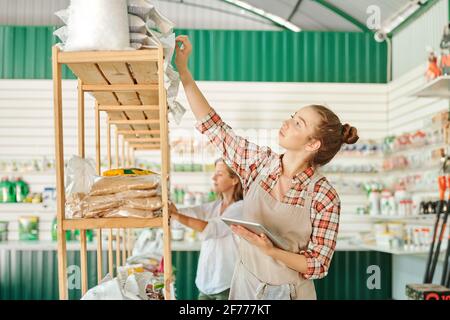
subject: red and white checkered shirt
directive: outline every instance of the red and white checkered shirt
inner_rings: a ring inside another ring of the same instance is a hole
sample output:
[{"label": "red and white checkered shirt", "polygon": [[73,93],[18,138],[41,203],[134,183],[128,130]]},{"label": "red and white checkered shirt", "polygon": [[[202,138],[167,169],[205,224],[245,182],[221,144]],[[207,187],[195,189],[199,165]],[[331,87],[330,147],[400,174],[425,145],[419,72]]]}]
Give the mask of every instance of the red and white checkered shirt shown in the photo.
[{"label": "red and white checkered shirt", "polygon": [[[274,187],[282,171],[281,156],[273,151],[268,147],[261,147],[235,134],[232,129],[220,117],[213,109],[211,112],[197,123],[197,129],[208,137],[211,142],[219,149],[225,161],[242,179],[244,193],[248,191],[251,184],[256,178],[263,168],[269,169],[267,176],[260,182],[262,187],[269,193]],[[314,190],[311,214],[312,232],[307,250],[299,252],[307,258],[307,272],[301,275],[307,279],[320,279],[327,275],[329,267],[335,248],[339,225],[340,201],[337,192],[324,177],[316,183]],[[293,177],[293,185],[284,197],[282,202],[296,206],[303,206],[308,184],[314,173],[315,168],[311,167]]]}]

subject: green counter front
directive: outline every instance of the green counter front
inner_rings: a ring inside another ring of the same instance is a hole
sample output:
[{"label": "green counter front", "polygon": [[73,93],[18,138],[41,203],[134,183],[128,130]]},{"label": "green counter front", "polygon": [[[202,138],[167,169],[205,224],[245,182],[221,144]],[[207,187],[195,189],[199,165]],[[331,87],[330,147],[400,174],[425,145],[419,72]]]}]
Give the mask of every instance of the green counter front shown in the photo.
[{"label": "green counter front", "polygon": [[[315,281],[318,299],[392,299],[392,281],[391,276],[392,260],[390,254],[373,251],[348,251],[340,250],[335,252],[328,276],[321,280]],[[0,245],[0,300],[19,300],[23,299],[42,300],[58,299],[57,255],[55,249],[33,247],[23,243],[19,246],[13,245]],[[198,291],[195,285],[195,280],[199,251],[182,248],[173,252],[173,264],[176,274],[176,293],[177,299],[197,299]],[[73,266],[69,273],[69,299],[77,299],[81,298],[81,290],[75,280],[71,282],[70,272],[76,273],[80,264],[79,251],[72,250],[68,252],[68,266]],[[89,288],[97,283],[96,268],[96,252],[92,250],[88,252]],[[377,287],[370,286],[371,266],[379,267],[380,272]],[[105,274],[107,269],[105,258],[103,268]]]}]

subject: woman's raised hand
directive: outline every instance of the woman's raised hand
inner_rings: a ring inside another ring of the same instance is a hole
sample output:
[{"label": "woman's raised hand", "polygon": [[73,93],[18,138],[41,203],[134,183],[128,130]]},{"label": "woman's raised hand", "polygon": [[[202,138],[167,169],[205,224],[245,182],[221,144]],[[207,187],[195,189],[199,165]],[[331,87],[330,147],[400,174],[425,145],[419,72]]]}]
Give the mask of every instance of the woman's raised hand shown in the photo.
[{"label": "woman's raised hand", "polygon": [[188,60],[190,55],[192,51],[192,45],[188,37],[184,35],[179,35],[181,36],[176,37],[176,43],[175,47],[176,53],[175,63],[179,72],[181,73],[187,71],[188,71]]}]

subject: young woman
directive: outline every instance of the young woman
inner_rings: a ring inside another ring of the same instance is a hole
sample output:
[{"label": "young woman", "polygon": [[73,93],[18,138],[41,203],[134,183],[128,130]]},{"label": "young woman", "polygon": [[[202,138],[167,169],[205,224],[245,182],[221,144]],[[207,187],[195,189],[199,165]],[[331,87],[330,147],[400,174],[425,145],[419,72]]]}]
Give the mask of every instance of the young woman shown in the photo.
[{"label": "young woman", "polygon": [[205,204],[200,206],[183,209],[179,212],[173,204],[169,209],[172,218],[189,227],[199,232],[202,243],[198,265],[196,280],[196,285],[200,292],[199,297],[200,300],[226,300],[228,299],[233,272],[238,256],[238,251],[236,239],[230,229],[221,219],[221,217],[238,218],[242,218],[243,192],[241,183],[239,178],[220,158],[215,164],[215,173],[213,177],[214,186],[214,190],[218,193],[219,199],[213,202]]},{"label": "young woman", "polygon": [[243,209],[243,219],[262,223],[268,229],[284,238],[289,244],[290,250],[283,250],[274,246],[272,242],[264,235],[255,234],[242,227],[232,226],[233,231],[246,241],[239,241],[239,261],[236,266],[230,292],[230,299],[316,299],[316,295],[313,280],[326,277],[335,248],[339,223],[340,201],[335,190],[326,179],[318,172],[317,168],[329,162],[340,149],[343,143],[352,144],[358,140],[357,130],[347,124],[343,125],[335,114],[325,106],[311,105],[300,109],[284,122],[279,131],[279,144],[286,150],[284,154],[279,155],[267,147],[260,147],[237,135],[233,131],[210,106],[193,79],[187,66],[192,47],[187,36],[178,36],[176,48],[176,64],[191,108],[198,122],[197,127],[200,132],[208,136],[211,142],[217,146],[226,162],[241,178],[245,195]]}]

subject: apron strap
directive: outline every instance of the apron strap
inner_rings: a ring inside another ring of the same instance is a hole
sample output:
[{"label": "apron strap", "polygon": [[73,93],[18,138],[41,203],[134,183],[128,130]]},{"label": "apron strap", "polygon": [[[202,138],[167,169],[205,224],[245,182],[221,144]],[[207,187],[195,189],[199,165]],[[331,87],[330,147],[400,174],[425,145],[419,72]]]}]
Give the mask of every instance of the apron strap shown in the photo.
[{"label": "apron strap", "polygon": [[310,182],[308,185],[306,192],[305,201],[304,206],[307,211],[310,212],[312,205],[314,193],[314,189],[316,184],[319,180],[323,178],[323,175],[317,172],[317,169],[314,170],[316,170],[312,177]]}]

